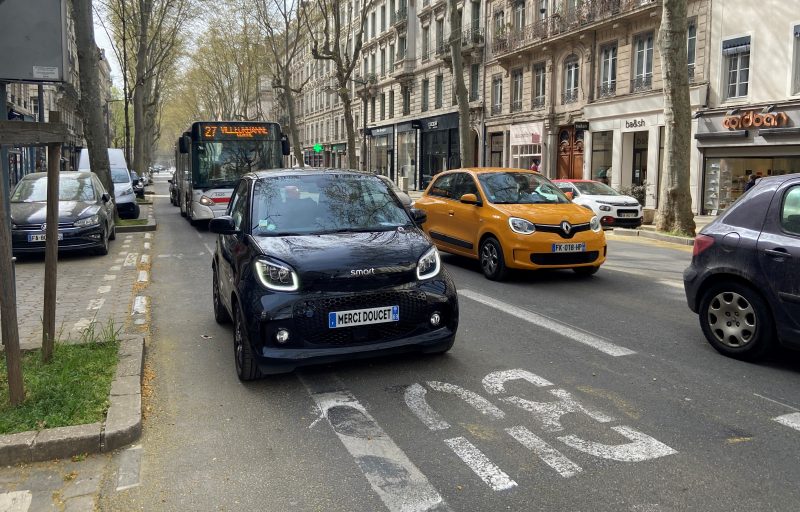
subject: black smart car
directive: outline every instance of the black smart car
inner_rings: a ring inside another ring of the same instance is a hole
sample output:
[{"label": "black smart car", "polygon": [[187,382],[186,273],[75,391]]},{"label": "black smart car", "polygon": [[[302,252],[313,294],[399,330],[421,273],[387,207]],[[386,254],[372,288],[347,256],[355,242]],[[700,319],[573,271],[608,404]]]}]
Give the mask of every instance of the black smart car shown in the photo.
[{"label": "black smart car", "polygon": [[241,380],[251,380],[262,375],[289,372],[300,366],[376,355],[405,352],[444,353],[452,347],[458,324],[458,307],[456,290],[432,243],[416,224],[424,222],[424,212],[406,209],[395,194],[377,176],[353,171],[284,169],[247,174],[238,182],[226,215],[212,220],[208,229],[219,234],[213,261],[213,298],[215,318],[219,323],[233,319],[236,372]]},{"label": "black smart car", "polygon": [[778,340],[786,346],[800,348],[800,173],[763,178],[717,219],[702,230],[695,240],[693,261],[683,274],[689,308],[699,314],[702,330],[712,346],[721,353],[736,358],[752,360],[764,355]]}]

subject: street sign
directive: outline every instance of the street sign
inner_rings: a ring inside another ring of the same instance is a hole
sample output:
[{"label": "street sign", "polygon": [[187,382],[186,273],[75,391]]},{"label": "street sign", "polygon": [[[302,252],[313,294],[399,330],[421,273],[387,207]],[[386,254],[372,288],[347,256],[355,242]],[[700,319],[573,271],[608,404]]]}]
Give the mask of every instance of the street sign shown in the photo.
[{"label": "street sign", "polygon": [[67,15],[65,0],[2,0],[0,4],[0,20],[4,20],[0,32],[0,81],[60,82],[65,80],[67,72]]}]

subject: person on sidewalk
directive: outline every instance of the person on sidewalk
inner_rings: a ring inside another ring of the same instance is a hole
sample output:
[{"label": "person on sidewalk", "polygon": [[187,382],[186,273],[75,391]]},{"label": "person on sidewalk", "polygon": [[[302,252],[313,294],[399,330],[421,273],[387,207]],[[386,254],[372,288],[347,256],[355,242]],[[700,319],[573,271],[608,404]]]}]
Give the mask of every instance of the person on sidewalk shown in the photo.
[{"label": "person on sidewalk", "polygon": [[745,193],[747,191],[754,186],[755,186],[757,180],[757,176],[754,174],[750,174],[748,182],[745,184],[744,189]]}]

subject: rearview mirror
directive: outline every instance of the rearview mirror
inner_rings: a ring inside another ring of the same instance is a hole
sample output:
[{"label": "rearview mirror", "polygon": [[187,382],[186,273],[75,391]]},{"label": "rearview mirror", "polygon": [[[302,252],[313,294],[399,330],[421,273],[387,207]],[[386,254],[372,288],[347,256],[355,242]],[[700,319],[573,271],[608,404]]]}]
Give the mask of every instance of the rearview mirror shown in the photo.
[{"label": "rearview mirror", "polygon": [[476,194],[469,193],[461,196],[460,201],[462,203],[467,204],[478,205],[481,203],[480,202],[477,197]]},{"label": "rearview mirror", "polygon": [[415,208],[411,208],[410,210],[413,221],[418,225],[421,225],[427,221],[427,215],[425,211]]},{"label": "rearview mirror", "polygon": [[221,216],[210,220],[208,227],[210,232],[223,235],[229,235],[238,234],[239,232],[236,228],[232,216]]},{"label": "rearview mirror", "polygon": [[567,191],[563,193],[565,194],[565,195],[570,201],[574,199],[574,193],[570,191]]}]

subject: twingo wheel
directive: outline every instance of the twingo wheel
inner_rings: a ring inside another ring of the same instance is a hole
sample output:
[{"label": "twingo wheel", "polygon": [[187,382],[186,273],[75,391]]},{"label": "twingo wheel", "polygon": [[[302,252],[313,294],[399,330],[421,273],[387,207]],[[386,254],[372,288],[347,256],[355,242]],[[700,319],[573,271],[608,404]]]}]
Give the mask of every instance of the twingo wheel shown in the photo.
[{"label": "twingo wheel", "polygon": [[234,336],[234,345],[235,365],[238,378],[242,381],[252,381],[262,376],[254,360],[251,347],[249,343],[242,313],[240,309],[235,307]]},{"label": "twingo wheel", "polygon": [[735,282],[723,282],[715,285],[708,289],[701,300],[699,315],[701,327],[709,343],[718,351],[727,356],[744,360],[756,360],[766,355],[774,345],[775,336],[772,315],[769,307],[755,290],[745,285]]},{"label": "twingo wheel", "polygon": [[213,281],[212,288],[213,308],[215,320],[218,324],[224,324],[229,323],[231,319],[229,314],[224,305],[222,304],[219,289],[218,273],[217,273],[216,265],[213,269]]},{"label": "twingo wheel", "polygon": [[491,280],[500,281],[505,278],[507,271],[504,259],[502,247],[498,241],[492,237],[487,237],[481,244],[479,252],[480,265],[485,277]]}]

